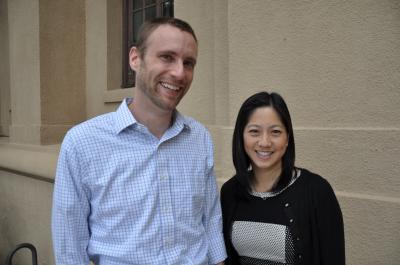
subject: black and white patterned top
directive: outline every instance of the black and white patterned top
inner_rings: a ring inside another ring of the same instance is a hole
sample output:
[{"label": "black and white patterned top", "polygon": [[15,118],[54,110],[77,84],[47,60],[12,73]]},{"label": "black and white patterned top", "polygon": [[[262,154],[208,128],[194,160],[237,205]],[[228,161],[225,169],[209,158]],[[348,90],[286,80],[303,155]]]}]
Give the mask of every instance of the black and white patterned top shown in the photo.
[{"label": "black and white patterned top", "polygon": [[[233,220],[232,232],[231,237],[232,243],[239,255],[240,264],[245,265],[272,265],[295,264],[295,250],[293,242],[293,238],[290,232],[286,217],[280,204],[282,204],[278,195],[288,187],[294,183],[300,175],[300,173],[294,176],[288,186],[279,191],[271,192],[250,192],[251,196],[249,202],[240,202],[238,205],[237,213]],[[272,211],[275,214],[271,215]]]}]

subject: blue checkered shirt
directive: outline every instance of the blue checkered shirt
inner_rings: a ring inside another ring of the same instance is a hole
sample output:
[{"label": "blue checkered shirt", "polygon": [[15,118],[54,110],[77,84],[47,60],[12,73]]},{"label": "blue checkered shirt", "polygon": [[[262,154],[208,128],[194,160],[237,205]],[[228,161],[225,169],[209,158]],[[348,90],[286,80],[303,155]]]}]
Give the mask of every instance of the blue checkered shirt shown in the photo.
[{"label": "blue checkered shirt", "polygon": [[52,222],[52,233],[56,264],[70,265],[89,264],[89,260],[101,265],[146,264],[200,264],[215,264],[224,260],[226,256],[222,233],[222,225],[219,195],[213,171],[213,151],[211,138],[207,130],[198,122],[182,115],[176,111],[173,125],[159,139],[152,135],[146,127],[136,121],[128,107],[132,99],[125,99],[117,111],[99,116],[74,127],[67,134],[62,144],[57,168],[53,199]]}]

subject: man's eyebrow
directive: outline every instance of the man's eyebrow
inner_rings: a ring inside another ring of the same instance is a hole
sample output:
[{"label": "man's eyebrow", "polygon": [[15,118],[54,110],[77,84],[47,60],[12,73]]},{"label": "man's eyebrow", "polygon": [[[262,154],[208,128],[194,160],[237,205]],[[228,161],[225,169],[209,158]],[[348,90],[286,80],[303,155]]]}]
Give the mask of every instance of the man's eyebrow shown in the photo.
[{"label": "man's eyebrow", "polygon": [[176,55],[176,52],[169,50],[162,50],[157,52],[158,55],[163,54]]}]

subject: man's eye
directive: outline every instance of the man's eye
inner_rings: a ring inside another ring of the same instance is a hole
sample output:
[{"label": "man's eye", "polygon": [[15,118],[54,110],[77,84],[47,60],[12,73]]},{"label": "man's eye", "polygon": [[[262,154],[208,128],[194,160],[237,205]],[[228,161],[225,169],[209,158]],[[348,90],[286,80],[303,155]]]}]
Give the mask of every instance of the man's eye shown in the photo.
[{"label": "man's eye", "polygon": [[164,55],[160,55],[161,59],[163,59],[165,61],[172,61],[173,57],[171,55],[165,54]]},{"label": "man's eye", "polygon": [[190,69],[194,69],[195,65],[195,63],[191,61],[185,61],[184,64],[185,68]]}]

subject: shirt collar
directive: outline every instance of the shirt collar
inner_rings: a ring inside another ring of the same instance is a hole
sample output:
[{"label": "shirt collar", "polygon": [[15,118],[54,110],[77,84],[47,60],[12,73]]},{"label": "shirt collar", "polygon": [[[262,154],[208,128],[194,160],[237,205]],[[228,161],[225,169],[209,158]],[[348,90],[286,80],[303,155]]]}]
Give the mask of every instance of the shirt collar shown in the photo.
[{"label": "shirt collar", "polygon": [[[118,134],[128,127],[138,123],[137,121],[131,112],[128,106],[132,103],[133,99],[134,98],[125,98],[115,112],[115,133]],[[174,112],[174,121],[171,127],[183,129],[190,129],[190,121],[183,115],[178,111],[176,109]]]},{"label": "shirt collar", "polygon": [[130,110],[128,106],[132,101],[132,98],[125,98],[115,112],[115,133],[118,134],[128,127],[132,125],[137,123],[136,119],[135,119]]},{"label": "shirt collar", "polygon": [[175,110],[174,113],[174,118],[173,116],[174,121],[172,126],[170,127],[176,127],[186,129],[190,129],[190,124],[188,119],[177,110]]}]

